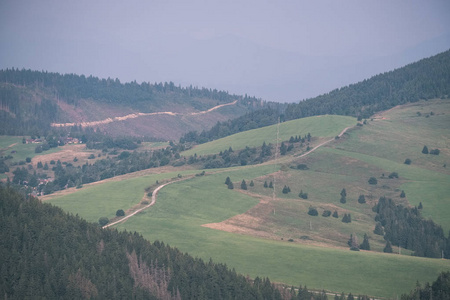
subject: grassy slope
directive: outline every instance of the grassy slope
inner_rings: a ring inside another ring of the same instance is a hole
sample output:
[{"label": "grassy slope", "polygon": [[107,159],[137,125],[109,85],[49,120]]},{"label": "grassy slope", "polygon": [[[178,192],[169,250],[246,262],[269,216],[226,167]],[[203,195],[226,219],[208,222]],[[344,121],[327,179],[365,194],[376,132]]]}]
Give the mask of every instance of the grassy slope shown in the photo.
[{"label": "grassy slope", "polygon": [[[14,136],[0,136],[0,155],[6,156],[10,154],[14,157],[10,162],[15,162],[24,161],[28,157],[32,158],[38,154],[35,153],[35,149],[38,144],[22,144],[22,137]],[[47,154],[56,152],[60,151],[60,147],[56,148],[52,148],[42,153],[43,154]],[[16,153],[11,153],[11,151],[16,151]],[[7,147],[11,146],[11,148]]]},{"label": "grassy slope", "polygon": [[[379,296],[394,297],[413,288],[416,280],[429,281],[436,277],[440,270],[450,270],[450,262],[445,261],[368,252],[353,252],[346,250],[330,248],[322,248],[293,243],[262,239],[219,231],[200,226],[207,223],[221,221],[250,209],[258,201],[235,190],[228,190],[223,183],[227,175],[238,180],[242,178],[252,178],[273,172],[276,167],[271,165],[239,169],[232,169],[224,172],[188,180],[170,185],[161,190],[155,206],[122,224],[117,228],[140,232],[151,240],[161,240],[199,257],[225,263],[239,272],[253,276],[269,276],[272,280],[294,285],[305,284],[311,288],[325,289],[340,292],[365,293]],[[111,200],[105,194],[112,196],[118,193],[127,194],[126,199],[138,199],[148,182],[153,183],[156,176],[126,180],[114,190],[109,188],[119,183],[111,183],[107,190],[100,185],[91,186],[88,194],[79,195],[84,190],[52,202],[91,220],[96,220],[105,214],[102,207],[95,207],[91,210],[80,210],[85,204],[75,206],[75,200],[88,198],[103,203],[112,214],[119,208],[118,203],[110,204]],[[133,194],[138,188],[141,192],[138,196]],[[130,200],[126,200],[122,205],[127,206]],[[159,178],[171,176],[161,174]],[[94,216],[93,211],[100,215]],[[395,279],[396,285],[391,284]]]},{"label": "grassy slope", "polygon": [[[354,252],[339,248],[320,248],[297,243],[300,234],[307,234],[314,239],[335,237],[337,231],[340,237],[337,245],[344,245],[350,233],[356,233],[361,239],[363,233],[369,233],[373,249],[380,251],[383,245],[382,239],[370,233],[374,225],[371,206],[381,194],[398,200],[401,189],[405,189],[409,201],[414,204],[415,194],[422,192],[427,196],[432,192],[443,198],[430,196],[421,200],[424,205],[424,215],[432,214],[434,220],[446,227],[445,217],[439,218],[439,213],[448,211],[447,169],[442,169],[442,163],[448,159],[448,150],[439,139],[447,137],[446,114],[437,114],[428,118],[414,118],[416,106],[389,111],[382,119],[371,122],[360,130],[353,131],[342,141],[332,147],[323,148],[302,159],[295,159],[289,164],[307,163],[311,170],[301,171],[282,167],[283,171],[278,179],[278,185],[288,184],[293,192],[287,195],[281,194],[277,188],[276,215],[263,216],[266,222],[264,230],[274,230],[279,237],[293,238],[297,241],[293,243],[228,233],[200,226],[207,223],[219,222],[254,208],[258,200],[226,188],[223,182],[229,175],[237,187],[242,179],[255,181],[254,193],[271,195],[271,191],[262,187],[263,180],[272,178],[270,174],[280,169],[275,165],[258,166],[225,170],[221,173],[196,178],[168,186],[161,190],[155,206],[122,224],[118,228],[141,232],[151,240],[161,240],[199,257],[226,263],[240,272],[252,276],[269,276],[272,280],[294,285],[305,284],[310,288],[322,288],[338,292],[364,293],[377,296],[392,297],[408,291],[414,287],[416,280],[423,282],[433,280],[441,270],[450,270],[450,262],[446,260],[429,259],[372,252]],[[93,221],[106,214],[109,218],[118,209],[140,201],[144,188],[156,180],[158,175],[153,176],[126,181],[116,189],[103,187],[96,185],[52,202]],[[337,209],[342,217],[342,212],[352,212],[352,224],[344,224],[337,219],[307,216],[306,210],[309,205],[317,206],[320,214],[323,209],[332,207]],[[448,107],[447,102],[436,101],[427,103],[422,110],[445,111]],[[425,142],[431,148],[441,148],[441,156],[423,156],[420,152]],[[355,201],[360,193],[373,196],[366,205],[360,205]],[[347,190],[347,204],[339,204],[339,192],[344,186]],[[400,179],[380,179],[382,173],[388,174],[393,171],[400,173]],[[300,200],[297,196],[300,188],[309,193],[308,201]],[[379,184],[373,187],[366,182],[369,176],[379,177]],[[101,203],[97,208],[80,211],[89,205],[93,199]],[[409,166],[402,164],[406,157],[413,159],[413,164]],[[172,177],[173,174],[162,174],[157,178]],[[110,198],[118,196],[112,206]],[[427,129],[423,123],[432,122]],[[334,128],[339,133],[342,128]],[[311,220],[312,230],[308,227]],[[399,149],[392,150],[393,145]],[[440,130],[429,130],[436,127]],[[78,194],[84,190],[86,194]]]},{"label": "grassy slope", "polygon": [[[314,137],[333,137],[339,134],[345,127],[356,125],[356,119],[352,117],[339,116],[333,115],[326,115],[328,116],[312,117],[285,122],[280,124],[279,129],[279,139],[286,142],[292,136],[304,136],[310,133]],[[277,125],[274,125],[243,132],[217,140],[205,144],[199,145],[194,148],[184,152],[182,155],[188,156],[196,154],[201,155],[214,154],[227,149],[231,146],[235,150],[244,149],[246,146],[251,147],[260,147],[264,142],[268,143],[276,143],[277,129]]]}]

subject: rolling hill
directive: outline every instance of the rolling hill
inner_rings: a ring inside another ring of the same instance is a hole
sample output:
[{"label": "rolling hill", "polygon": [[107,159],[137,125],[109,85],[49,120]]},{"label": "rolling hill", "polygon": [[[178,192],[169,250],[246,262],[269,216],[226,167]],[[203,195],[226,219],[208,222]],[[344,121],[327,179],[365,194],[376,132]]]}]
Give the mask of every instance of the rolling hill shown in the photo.
[{"label": "rolling hill", "polygon": [[[402,245],[394,247],[394,254],[382,253],[386,243],[383,237],[374,233],[376,213],[372,209],[380,197],[388,197],[405,206],[423,204],[422,215],[435,221],[447,231],[450,227],[446,217],[450,213],[448,203],[450,173],[445,166],[450,157],[448,145],[450,105],[448,100],[437,99],[404,105],[376,115],[365,123],[350,129],[339,139],[334,139],[335,134],[356,121],[352,118],[341,117],[343,122],[336,123],[336,115],[281,123],[279,129],[282,141],[292,134],[290,130],[304,134],[300,125],[318,121],[314,126],[320,126],[312,143],[332,137],[333,141],[302,157],[296,151],[260,165],[211,170],[206,170],[205,176],[187,177],[199,171],[185,171],[174,169],[169,173],[159,172],[117,182],[89,185],[80,190],[58,197],[56,193],[50,202],[93,222],[104,216],[112,219],[117,208],[127,209],[141,202],[146,188],[179,175],[186,180],[171,184],[160,191],[156,205],[115,227],[141,233],[150,240],[163,240],[192,255],[225,263],[240,272],[252,276],[269,276],[273,281],[294,285],[300,282],[314,289],[324,289],[338,293],[342,291],[382,297],[395,297],[412,289],[417,281],[431,281],[440,271],[450,270],[449,261],[411,256],[413,251]],[[275,132],[276,125],[201,145],[210,153],[218,151],[217,143],[225,144],[241,140],[240,135],[247,134],[246,140],[250,143],[250,136],[264,140],[266,132]],[[362,242],[364,233],[369,237],[371,251],[350,251],[347,243],[351,234]],[[421,154],[423,144],[429,145],[430,149],[440,149],[440,155]],[[339,218],[321,216],[325,210],[337,211]],[[226,177],[230,177],[236,187],[230,191],[224,183]],[[248,183],[253,181],[254,185],[245,190],[239,188],[243,178]],[[346,188],[346,203],[341,203],[339,199],[342,188]],[[263,187],[264,181],[275,183],[275,190]],[[341,222],[345,214],[351,214],[351,223]],[[370,176],[378,180],[377,186],[367,183]],[[318,217],[308,214],[311,207],[319,212]],[[282,193],[282,186],[290,186],[291,193]],[[299,197],[300,190],[308,194],[307,200]],[[357,202],[360,195],[365,195],[365,203]],[[409,165],[404,163],[408,157],[412,161]],[[398,177],[388,177],[396,171]],[[402,189],[407,197],[400,197]],[[299,169],[298,164],[308,167]]]},{"label": "rolling hill", "polygon": [[48,73],[28,70],[7,69],[0,71],[0,110],[1,134],[18,135],[46,135],[53,129],[62,127],[69,128],[75,125],[101,131],[111,136],[142,136],[165,140],[176,139],[187,132],[194,130],[201,131],[210,128],[218,122],[238,117],[250,111],[266,106],[268,104],[258,99],[245,96],[231,95],[226,92],[204,88],[190,87],[182,88],[171,83],[122,83],[118,80],[88,77],[71,74]]}]

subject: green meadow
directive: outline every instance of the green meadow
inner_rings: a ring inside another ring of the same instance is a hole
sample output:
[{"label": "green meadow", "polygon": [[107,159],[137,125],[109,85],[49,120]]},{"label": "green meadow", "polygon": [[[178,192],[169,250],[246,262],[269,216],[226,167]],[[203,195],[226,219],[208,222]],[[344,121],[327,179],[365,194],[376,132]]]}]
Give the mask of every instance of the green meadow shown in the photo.
[{"label": "green meadow", "polygon": [[[25,161],[27,157],[32,158],[38,154],[35,153],[35,149],[38,144],[23,144],[22,141],[23,137],[13,136],[0,136],[0,155],[5,156],[10,155],[13,157],[10,162],[16,162]],[[56,152],[60,150],[59,148],[52,148],[46,151],[41,154],[47,154]]]},{"label": "green meadow", "polygon": [[[336,137],[344,128],[356,125],[356,119],[352,117],[332,115],[311,117],[284,122],[279,124],[279,141],[287,141],[292,136],[304,136],[309,133],[314,137]],[[268,143],[276,144],[277,132],[277,125],[274,125],[243,132],[207,143],[199,145],[189,150],[182,153],[182,155],[187,156],[196,154],[201,155],[215,154],[227,149],[231,146],[233,150],[237,150],[244,149],[246,146],[251,147],[260,147],[264,142]]]},{"label": "green meadow", "polygon": [[[407,105],[384,112],[363,126],[352,129],[341,138],[301,158],[291,155],[284,156],[279,161],[260,165],[224,169],[206,170],[206,176],[195,177],[166,186],[159,192],[157,204],[116,226],[120,230],[137,231],[150,240],[160,240],[202,259],[225,263],[244,275],[269,277],[273,281],[295,286],[304,285],[311,289],[324,289],[338,293],[366,294],[378,297],[395,298],[413,289],[417,281],[432,282],[441,271],[450,271],[450,260],[430,259],[410,256],[411,251],[400,249],[403,255],[381,253],[386,241],[373,233],[375,215],[371,209],[381,195],[405,205],[423,205],[422,215],[440,224],[446,232],[450,229],[450,172],[446,165],[450,160],[450,104],[449,100],[434,100]],[[104,216],[113,218],[117,209],[126,209],[138,203],[143,198],[145,188],[160,180],[176,177],[178,172],[148,175],[120,181],[87,185],[74,193],[48,201],[93,222]],[[291,121],[280,124],[280,140],[288,140],[290,136],[310,134],[316,137],[334,137],[345,128],[356,123],[354,117],[324,116]],[[259,146],[264,142],[275,143],[276,126],[269,126],[229,137],[202,145],[188,151],[184,155],[217,153],[230,147],[236,150],[248,146]],[[257,232],[266,233],[265,238],[216,230],[201,225],[217,223],[246,212],[263,222],[255,223],[250,219],[248,226]],[[346,244],[350,234],[356,234],[361,241],[366,232],[369,236],[372,251],[351,252]],[[267,204],[269,208],[259,205],[260,197],[271,198],[274,190],[262,187],[265,181],[274,181],[276,199]],[[240,192],[240,183],[244,178],[248,184],[252,179],[256,185],[248,188],[247,194]],[[440,155],[421,154],[424,144],[431,149],[440,149]],[[321,216],[324,210],[338,211],[339,218]],[[352,213],[352,222],[348,224],[340,222],[344,213]],[[347,192],[347,203],[340,203],[340,192],[344,187]],[[235,189],[230,191],[224,183],[227,176],[233,181]],[[307,214],[309,207],[317,208],[319,216],[313,217]],[[358,195],[366,195],[366,204],[357,203]],[[281,192],[283,185],[290,186],[291,192],[287,194]],[[298,197],[300,190],[309,194],[307,200]],[[308,170],[297,170],[297,164],[307,164]],[[375,186],[367,183],[370,177],[378,178]],[[387,178],[391,172],[398,172],[399,178]],[[182,171],[183,176],[199,171]],[[406,157],[412,160],[411,165],[404,164]],[[402,190],[406,192],[406,198],[399,198]],[[326,246],[310,245],[309,240]]]},{"label": "green meadow", "polygon": [[[269,165],[226,170],[219,173],[198,177],[169,185],[160,191],[156,205],[121,224],[116,228],[140,232],[150,240],[160,240],[198,257],[224,263],[238,272],[252,276],[268,276],[273,281],[293,285],[301,284],[316,289],[324,289],[338,293],[343,292],[361,293],[383,297],[394,297],[408,291],[414,287],[416,280],[423,282],[433,280],[441,270],[450,270],[450,262],[446,260],[428,259],[371,252],[355,252],[344,249],[316,247],[286,241],[266,239],[224,232],[203,227],[201,225],[214,222],[219,222],[238,214],[242,213],[255,206],[258,200],[243,194],[236,190],[229,190],[224,183],[226,177],[230,176],[232,180],[240,178],[255,178],[272,173],[277,166]],[[139,201],[146,186],[153,183],[158,178],[169,178],[174,174],[160,174],[127,180],[96,185],[84,188],[71,195],[52,200],[52,203],[94,222],[101,216],[114,214],[117,208],[130,206]],[[78,201],[83,205],[74,205]],[[84,205],[92,209],[83,209]]]}]

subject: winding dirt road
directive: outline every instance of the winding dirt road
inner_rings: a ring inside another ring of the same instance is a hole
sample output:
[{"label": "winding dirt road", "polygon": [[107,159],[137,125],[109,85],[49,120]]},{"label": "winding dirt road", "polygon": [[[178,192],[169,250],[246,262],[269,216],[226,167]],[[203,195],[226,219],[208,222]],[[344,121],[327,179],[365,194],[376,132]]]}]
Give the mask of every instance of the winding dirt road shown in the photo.
[{"label": "winding dirt road", "polygon": [[188,177],[184,178],[173,181],[163,184],[159,186],[153,191],[152,196],[152,200],[149,204],[118,220],[114,222],[108,224],[102,227],[103,228],[107,228],[109,227],[125,221],[129,218],[146,209],[154,205],[156,202],[157,192],[158,194],[159,190],[167,185],[192,178],[192,175]]},{"label": "winding dirt road", "polygon": [[[147,205],[122,218],[112,223],[106,225],[101,228],[107,228],[109,227],[125,221],[129,218],[146,209],[152,206],[156,203],[157,195],[160,189],[170,184],[193,178],[193,176],[189,176],[189,177],[184,178],[173,181],[163,184],[159,186],[153,191],[152,196],[152,202]],[[329,140],[328,140],[316,146],[309,151],[299,156],[299,157],[303,157],[311,153],[320,147],[336,139],[334,138]],[[344,128],[338,136],[339,138],[349,129],[353,127],[354,126],[352,126]]]}]

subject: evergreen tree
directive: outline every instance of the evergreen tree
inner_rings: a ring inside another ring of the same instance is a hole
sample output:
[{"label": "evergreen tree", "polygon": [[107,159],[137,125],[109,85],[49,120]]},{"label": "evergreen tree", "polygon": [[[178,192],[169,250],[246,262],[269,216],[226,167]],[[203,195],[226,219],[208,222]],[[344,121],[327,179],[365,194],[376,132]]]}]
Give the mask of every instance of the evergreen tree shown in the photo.
[{"label": "evergreen tree", "polygon": [[252,179],[249,185],[251,187],[255,186],[254,185],[254,183]]},{"label": "evergreen tree", "polygon": [[228,186],[231,181],[230,177],[227,177],[225,182],[226,186],[227,184]]},{"label": "evergreen tree", "polygon": [[265,180],[263,187],[264,185],[264,188],[268,188],[267,180],[266,182]]},{"label": "evergreen tree", "polygon": [[365,250],[370,250],[370,246],[367,234],[364,234],[364,239],[361,245],[360,244],[360,249]]},{"label": "evergreen tree", "polygon": [[280,148],[280,155],[286,155],[287,149],[286,144],[285,146],[284,142],[282,142]]},{"label": "evergreen tree", "polygon": [[309,208],[308,214],[312,216],[318,216],[318,212],[317,209],[311,206]]},{"label": "evergreen tree", "polygon": [[289,193],[290,191],[289,187],[285,185],[282,190],[282,193],[285,194]]},{"label": "evergreen tree", "polygon": [[332,215],[334,218],[338,218],[339,216],[337,210],[335,210]]},{"label": "evergreen tree", "polygon": [[234,186],[232,182],[230,181],[228,185],[227,184],[228,188],[229,189],[234,189]]},{"label": "evergreen tree", "polygon": [[374,232],[375,234],[383,236],[384,235],[384,231],[383,227],[380,222],[377,222],[375,227]]},{"label": "evergreen tree", "polygon": [[418,208],[419,209],[423,209],[422,201],[421,203],[420,201]]},{"label": "evergreen tree", "polygon": [[362,204],[366,203],[365,196],[364,195],[360,195],[358,199],[358,203]]},{"label": "evergreen tree", "polygon": [[247,190],[247,185],[245,181],[246,180],[242,180],[241,185],[241,189],[246,190]]},{"label": "evergreen tree", "polygon": [[422,153],[424,154],[428,154],[429,153],[428,148],[426,145],[423,147]]},{"label": "evergreen tree", "polygon": [[387,253],[391,253],[393,252],[392,247],[390,241],[387,241],[386,244],[385,249],[384,247],[383,252]]},{"label": "evergreen tree", "polygon": [[273,188],[273,183],[274,182],[270,181],[269,186],[269,188]]},{"label": "evergreen tree", "polygon": [[400,195],[400,198],[405,198],[406,196],[404,191],[403,189]]},{"label": "evergreen tree", "polygon": [[340,199],[340,203],[345,204],[346,202],[346,198],[347,194],[345,188],[343,188],[340,193],[341,197]]}]

